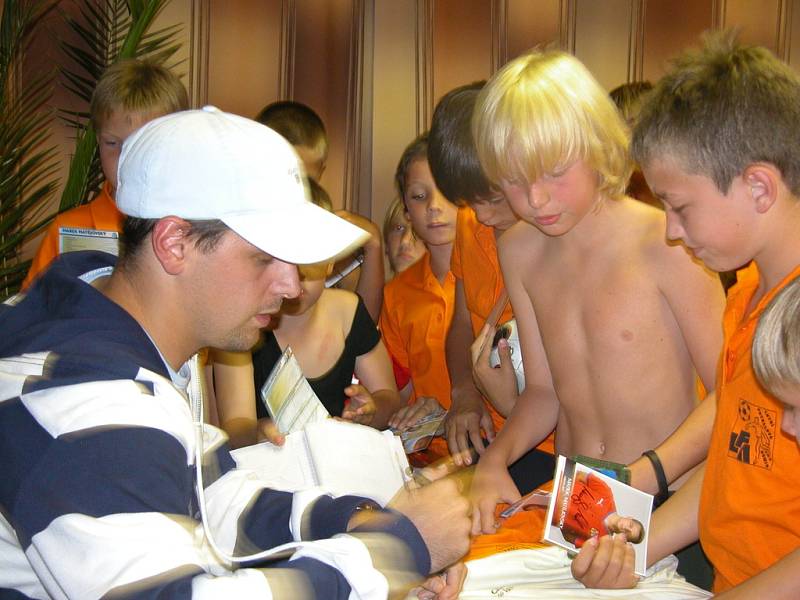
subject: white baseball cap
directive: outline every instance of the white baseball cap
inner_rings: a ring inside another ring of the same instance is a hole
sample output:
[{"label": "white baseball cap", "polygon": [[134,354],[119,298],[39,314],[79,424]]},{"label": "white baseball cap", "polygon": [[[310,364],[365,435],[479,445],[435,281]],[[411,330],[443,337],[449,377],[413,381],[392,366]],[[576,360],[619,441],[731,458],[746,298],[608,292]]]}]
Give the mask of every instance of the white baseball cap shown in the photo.
[{"label": "white baseball cap", "polygon": [[147,123],[125,141],[118,164],[118,184],[115,200],[120,211],[128,216],[150,219],[174,216],[189,220],[220,220],[241,237],[268,254],[286,262],[304,264],[322,262],[353,251],[368,240],[369,234],[360,228],[313,204],[309,199],[301,164],[291,145],[276,132],[255,121],[208,106],[202,109],[173,113]]}]

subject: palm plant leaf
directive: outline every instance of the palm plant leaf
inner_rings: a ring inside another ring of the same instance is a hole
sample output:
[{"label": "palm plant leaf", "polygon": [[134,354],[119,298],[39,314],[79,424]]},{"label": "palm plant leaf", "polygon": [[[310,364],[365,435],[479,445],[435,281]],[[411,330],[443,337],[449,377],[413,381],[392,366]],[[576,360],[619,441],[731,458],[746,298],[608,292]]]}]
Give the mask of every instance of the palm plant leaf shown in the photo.
[{"label": "palm plant leaf", "polygon": [[[81,46],[64,43],[63,47],[73,66],[62,70],[66,87],[88,104],[98,79],[109,65],[121,59],[146,56],[163,63],[181,47],[176,40],[181,26],[167,27],[154,32],[148,32],[155,18],[170,0],[83,0],[79,18],[67,18],[69,25],[82,42]],[[62,118],[76,130],[76,146],[60,201],[59,212],[75,207],[88,201],[99,188],[103,178],[98,156],[95,133],[87,112],[63,111]]]},{"label": "palm plant leaf", "polygon": [[0,300],[16,293],[27,271],[30,261],[21,261],[20,250],[25,242],[47,225],[52,218],[46,211],[47,202],[55,190],[57,165],[55,148],[48,145],[50,124],[53,114],[47,107],[51,94],[54,73],[43,73],[21,83],[20,66],[30,43],[32,31],[54,7],[57,0],[4,0],[0,20]]}]

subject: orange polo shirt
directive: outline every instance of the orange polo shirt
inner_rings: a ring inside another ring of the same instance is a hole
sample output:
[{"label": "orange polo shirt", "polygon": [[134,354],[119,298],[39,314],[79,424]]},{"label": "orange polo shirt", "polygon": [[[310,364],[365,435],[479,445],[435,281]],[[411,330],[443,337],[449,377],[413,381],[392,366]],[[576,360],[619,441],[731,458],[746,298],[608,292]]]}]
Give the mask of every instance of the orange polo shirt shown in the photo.
[{"label": "orange polo shirt", "polygon": [[[494,229],[481,224],[470,207],[463,207],[458,210],[456,236],[451,259],[451,270],[454,276],[462,281],[467,307],[470,313],[474,337],[479,333],[504,289],[504,282],[499,262]],[[500,430],[505,420],[494,408],[490,402],[486,402],[496,429]],[[554,454],[554,434],[552,433],[536,447],[550,454]],[[500,317],[498,323],[502,323],[514,317],[510,302],[508,303]]]},{"label": "orange polo shirt", "polygon": [[774,289],[766,293],[749,315],[744,314],[759,284],[759,273],[754,263],[737,273],[738,283],[730,289],[723,319],[724,337],[723,349],[717,376],[717,411],[710,444],[700,503],[699,530],[702,546],[715,568],[714,592],[719,593],[757,574],[800,546],[800,450],[795,440],[781,431],[783,405],[761,389],[754,376],[751,361],[752,342],[759,316],[775,294],[800,273],[799,266]]},{"label": "orange polo shirt", "polygon": [[445,409],[451,407],[450,382],[445,359],[445,340],[453,316],[455,283],[452,273],[448,272],[443,284],[439,283],[430,266],[430,255],[426,252],[421,259],[386,283],[379,325],[385,345],[390,355],[399,367],[410,372],[413,389],[411,402],[422,396],[435,397]]},{"label": "orange polo shirt", "polygon": [[59,254],[59,228],[64,227],[92,229],[102,231],[121,232],[124,216],[117,208],[109,189],[109,183],[105,182],[96,197],[90,202],[59,214],[49,226],[33,260],[22,286],[25,290],[37,275],[43,271]]}]

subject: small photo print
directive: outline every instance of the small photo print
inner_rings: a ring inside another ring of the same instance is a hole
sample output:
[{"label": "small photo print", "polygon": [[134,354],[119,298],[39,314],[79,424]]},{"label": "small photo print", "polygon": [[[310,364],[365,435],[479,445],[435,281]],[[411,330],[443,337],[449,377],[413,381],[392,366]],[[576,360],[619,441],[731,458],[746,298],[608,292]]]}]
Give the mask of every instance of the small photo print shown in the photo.
[{"label": "small photo print", "polygon": [[646,552],[653,498],[651,495],[631,487],[564,456],[559,456],[555,475],[553,492],[548,509],[543,539],[576,553],[591,537],[624,533],[635,551],[635,573],[644,576],[646,569]]}]

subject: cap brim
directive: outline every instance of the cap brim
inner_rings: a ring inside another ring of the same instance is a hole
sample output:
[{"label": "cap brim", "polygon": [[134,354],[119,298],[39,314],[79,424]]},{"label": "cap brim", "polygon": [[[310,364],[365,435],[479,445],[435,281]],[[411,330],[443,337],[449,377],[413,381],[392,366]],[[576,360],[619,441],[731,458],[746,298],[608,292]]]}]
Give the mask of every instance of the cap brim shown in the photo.
[{"label": "cap brim", "polygon": [[222,219],[230,228],[243,238],[266,253],[283,261],[295,264],[311,264],[331,260],[351,253],[369,239],[369,233],[332,213],[309,202],[286,204],[282,209],[270,208],[268,214],[260,213],[244,213],[236,215],[227,215]]}]

